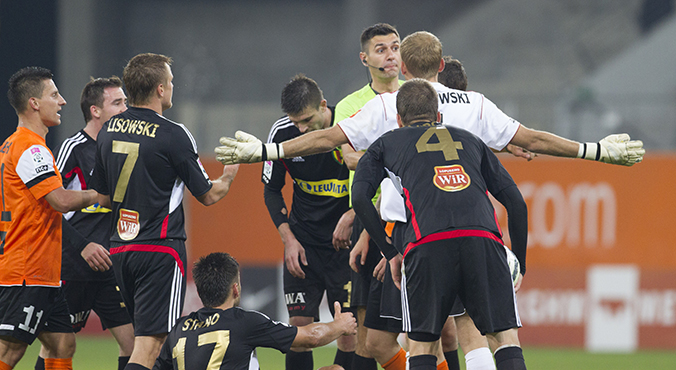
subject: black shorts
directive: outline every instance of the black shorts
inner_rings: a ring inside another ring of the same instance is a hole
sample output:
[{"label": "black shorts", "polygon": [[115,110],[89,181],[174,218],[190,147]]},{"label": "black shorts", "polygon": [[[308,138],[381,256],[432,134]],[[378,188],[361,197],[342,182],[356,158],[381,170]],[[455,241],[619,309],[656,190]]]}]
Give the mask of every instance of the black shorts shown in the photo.
[{"label": "black shorts", "polygon": [[79,332],[86,324],[92,308],[101,319],[102,330],[132,323],[126,308],[114,276],[110,274],[108,279],[95,281],[78,281],[72,280],[63,282],[63,288],[65,297],[69,308],[72,326],[75,333]]},{"label": "black shorts", "polygon": [[[399,322],[398,332],[402,332],[402,306],[401,291],[396,286],[392,278],[390,266],[388,262],[386,269],[382,290],[379,303],[380,307],[380,317],[398,320]],[[393,229],[392,238],[393,245],[399,250],[405,250],[401,245],[403,242],[404,234],[406,224],[396,222]],[[459,316],[465,313],[465,308],[460,298],[456,297],[449,316]]]},{"label": "black shorts", "polygon": [[345,250],[336,251],[331,247],[317,247],[301,243],[305,249],[308,266],[302,266],[306,278],[300,279],[292,276],[284,263],[284,290],[286,303],[289,316],[313,317],[315,321],[319,321],[319,306],[326,290],[329,308],[332,315],[334,314],[333,302],[339,301],[344,309],[349,309],[350,280],[349,251]]},{"label": "black shorts", "polygon": [[57,287],[21,286],[14,286],[10,287],[0,287],[0,336],[10,336],[30,345],[42,331],[61,333],[72,333],[68,308],[62,289]]},{"label": "black shorts", "polygon": [[[362,267],[361,265],[358,273],[350,269],[351,273],[351,300],[350,298],[351,307],[367,306],[368,304],[369,293],[371,289],[371,282],[374,269],[382,257],[380,251],[375,242],[370,241],[366,262]],[[364,228],[358,217],[355,217],[353,224],[353,229],[351,239],[351,245],[354,246],[357,242],[359,236]]]},{"label": "black shorts", "polygon": [[186,285],[185,273],[186,261],[186,253],[184,240],[169,240],[145,241],[134,244],[121,245],[117,243],[111,243],[111,259],[115,267],[114,272],[121,294],[134,327],[135,336],[147,336],[168,333],[182,314],[185,297]]},{"label": "black shorts", "polygon": [[[401,318],[391,317],[386,317],[381,314],[381,300],[384,284],[373,277],[371,280],[371,288],[369,293],[368,300],[364,322],[364,326],[370,329],[373,329],[395,333],[399,333],[402,332],[402,323]],[[401,307],[401,303],[400,299],[397,299],[396,303]],[[395,290],[399,291],[394,285]]]},{"label": "black shorts", "polygon": [[483,335],[521,326],[516,305],[515,295],[503,245],[491,239],[480,237],[461,237],[435,241],[419,245],[409,251],[404,258],[405,273],[402,279],[402,294],[404,330],[410,333],[410,338],[417,341],[416,334],[420,334],[421,340],[429,340],[431,336],[439,336],[442,328],[451,310],[458,294],[475,324]]}]

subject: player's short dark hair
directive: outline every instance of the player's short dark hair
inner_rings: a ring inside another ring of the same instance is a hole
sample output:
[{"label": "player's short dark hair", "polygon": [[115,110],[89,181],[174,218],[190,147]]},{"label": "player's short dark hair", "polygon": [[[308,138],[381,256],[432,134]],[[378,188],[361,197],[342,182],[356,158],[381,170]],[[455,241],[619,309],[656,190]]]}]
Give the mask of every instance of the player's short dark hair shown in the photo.
[{"label": "player's short dark hair", "polygon": [[400,116],[403,124],[407,126],[416,121],[431,121],[436,122],[438,109],[438,100],[437,93],[431,83],[426,80],[419,78],[414,78],[401,85],[397,94],[396,103],[397,112]]},{"label": "player's short dark hair", "polygon": [[397,32],[396,28],[386,23],[378,23],[365,29],[362,33],[360,38],[361,50],[363,52],[368,52],[369,47],[369,43],[373,37],[378,36],[383,36],[391,34],[395,34],[399,38],[398,30]]},{"label": "player's short dark hair", "polygon": [[229,298],[232,285],[237,281],[239,274],[239,264],[229,253],[215,252],[206,256],[202,256],[194,265],[192,272],[198,295],[205,307],[217,307],[223,304]]},{"label": "player's short dark hair", "polygon": [[113,76],[109,78],[96,78],[90,77],[90,81],[85,86],[81,94],[80,106],[83,114],[85,122],[89,122],[92,119],[90,107],[94,105],[102,109],[104,98],[104,92],[106,88],[122,88],[123,84],[120,78],[116,76]]},{"label": "player's short dark hair", "polygon": [[288,115],[298,115],[303,113],[306,109],[311,108],[318,109],[323,98],[323,94],[317,83],[312,79],[302,74],[297,74],[290,82],[286,84],[282,91],[281,100],[281,107],[283,112]]},{"label": "player's short dark hair", "polygon": [[461,62],[451,56],[444,56],[443,59],[445,63],[445,67],[443,71],[438,74],[438,82],[450,88],[460,90],[467,91],[468,79],[464,68]]},{"label": "player's short dark hair", "polygon": [[130,60],[123,70],[123,78],[128,94],[128,100],[130,104],[136,106],[148,103],[157,86],[166,83],[169,77],[166,66],[172,64],[172,58],[160,54],[146,53],[136,55]]},{"label": "player's short dark hair", "polygon": [[32,66],[23,68],[18,71],[11,76],[8,83],[9,87],[7,95],[11,106],[13,107],[17,114],[23,113],[27,108],[27,103],[31,97],[41,98],[45,86],[43,81],[52,79],[53,75],[51,71],[45,68]]},{"label": "player's short dark hair", "polygon": [[429,79],[437,75],[442,58],[442,45],[440,40],[434,35],[425,31],[419,31],[407,36],[402,42],[400,49],[403,63],[412,76],[425,79]]}]

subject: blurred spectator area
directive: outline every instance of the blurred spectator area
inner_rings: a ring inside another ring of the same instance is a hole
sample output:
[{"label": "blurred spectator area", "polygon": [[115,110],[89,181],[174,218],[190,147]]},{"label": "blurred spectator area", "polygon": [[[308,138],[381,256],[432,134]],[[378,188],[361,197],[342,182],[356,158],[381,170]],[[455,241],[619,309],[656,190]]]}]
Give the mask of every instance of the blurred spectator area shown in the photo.
[{"label": "blurred spectator area", "polygon": [[[201,151],[209,154],[220,136],[231,135],[240,128],[266,139],[271,124],[283,114],[278,106],[281,89],[296,73],[304,73],[318,82],[331,106],[368,82],[367,72],[358,59],[360,31],[379,21],[395,25],[403,37],[414,31],[427,30],[439,36],[447,53],[463,61],[469,77],[469,89],[481,92],[525,126],[552,131],[581,141],[596,141],[611,132],[624,131],[643,139],[649,149],[674,149],[676,145],[676,73],[672,72],[676,61],[676,22],[673,15],[673,0],[480,0],[421,0],[414,2],[399,0],[291,0],[282,2],[267,0],[132,1],[56,0],[56,82],[69,104],[63,111],[63,125],[53,131],[57,143],[83,125],[78,95],[90,76],[121,75],[124,65],[133,55],[143,52],[163,53],[174,58],[174,107],[165,115],[190,127]],[[2,48],[8,37],[23,37],[22,29],[2,27],[6,19],[23,16],[30,22],[30,9],[7,5],[12,1],[0,0],[0,47],[4,58],[16,51]],[[0,70],[3,84],[15,70]],[[17,121],[12,115],[0,117],[5,122]],[[41,27],[34,23],[22,27]]]}]

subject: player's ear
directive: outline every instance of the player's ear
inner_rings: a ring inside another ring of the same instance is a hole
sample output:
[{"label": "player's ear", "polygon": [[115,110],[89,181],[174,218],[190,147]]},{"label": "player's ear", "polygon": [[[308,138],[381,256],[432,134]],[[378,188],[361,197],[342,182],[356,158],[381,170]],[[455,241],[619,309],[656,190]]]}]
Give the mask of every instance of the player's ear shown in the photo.
[{"label": "player's ear", "polygon": [[443,71],[445,67],[445,62],[442,57],[438,70],[439,73]]},{"label": "player's ear", "polygon": [[236,299],[240,297],[240,286],[238,282],[232,284],[232,296],[235,300]]},{"label": "player's ear", "polygon": [[158,96],[158,97],[162,98],[164,94],[164,86],[163,84],[159,84],[156,88],[156,92]]},{"label": "player's ear", "polygon": [[39,110],[39,99],[34,97],[30,97],[32,98],[29,98],[28,104],[30,108],[36,111]]},{"label": "player's ear", "polygon": [[441,120],[442,115],[441,117],[441,112],[438,111],[437,114],[437,122],[439,123],[443,122]]},{"label": "player's ear", "polygon": [[407,67],[406,66],[404,62],[402,60],[401,64],[401,68],[400,70],[403,76],[408,79],[409,78],[408,73]]},{"label": "player's ear", "polygon": [[404,127],[401,117],[399,114],[396,115],[398,127]]},{"label": "player's ear", "polygon": [[91,117],[100,118],[101,116],[99,107],[98,107],[95,105],[91,105],[90,108],[90,113]]}]

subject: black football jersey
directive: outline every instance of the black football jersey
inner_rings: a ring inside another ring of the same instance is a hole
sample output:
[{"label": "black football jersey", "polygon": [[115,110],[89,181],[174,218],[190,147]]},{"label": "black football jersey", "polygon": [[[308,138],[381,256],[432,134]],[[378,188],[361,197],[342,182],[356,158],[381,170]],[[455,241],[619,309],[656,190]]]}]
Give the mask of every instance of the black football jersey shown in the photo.
[{"label": "black football jersey", "polygon": [[150,109],[130,107],[127,111],[111,118],[103,127],[98,135],[96,161],[92,184],[92,188],[102,194],[110,196],[113,212],[111,241],[125,243],[146,240],[169,239],[186,239],[182,201],[185,186],[197,198],[211,189],[212,184],[199,160],[196,143],[189,131],[184,125],[171,121]]},{"label": "black football jersey", "polygon": [[[63,141],[58,152],[56,163],[58,169],[62,176],[64,188],[71,190],[85,190],[89,188],[91,178],[94,168],[97,142],[89,136],[83,129],[72,136]],[[72,211],[64,214],[64,218],[83,236],[89,241],[98,243],[109,249],[111,214],[111,210],[97,204],[76,211]],[[64,238],[62,246],[62,270],[61,274],[62,280],[106,280],[113,270],[102,272],[96,272],[92,270],[80,254],[81,250],[77,248]]]},{"label": "black football jersey", "polygon": [[[299,241],[316,245],[332,248],[332,235],[336,225],[340,218],[349,208],[349,171],[342,158],[341,151],[337,148],[330,152],[301,157],[288,158],[264,163],[262,174],[262,180],[267,190],[276,194],[281,198],[281,191],[285,184],[287,171],[293,180],[293,198],[292,207],[289,213],[289,225],[293,233]],[[302,135],[299,130],[286,116],[276,121],[272,128],[268,138],[268,142],[280,143]],[[335,109],[331,107],[332,119],[335,115]],[[271,214],[282,211],[269,209]]]},{"label": "black football jersey", "polygon": [[180,319],[168,336],[152,370],[186,369],[195,370],[217,369],[224,370],[240,370],[259,369],[255,351],[255,347],[267,347],[276,349],[285,353],[288,352],[297,334],[297,328],[284,323],[273,321],[263,314],[256,311],[248,311],[237,307],[224,310],[213,308],[203,308]]},{"label": "black football jersey", "polygon": [[450,126],[427,125],[406,127],[388,132],[375,141],[360,160],[355,176],[353,190],[358,182],[366,182],[375,190],[383,178],[389,176],[404,198],[408,222],[404,240],[406,244],[420,240],[424,236],[451,229],[483,230],[489,233],[489,237],[500,240],[502,234],[487,192],[496,194],[510,186],[516,186],[511,177],[488,147],[477,137],[468,131]]}]

